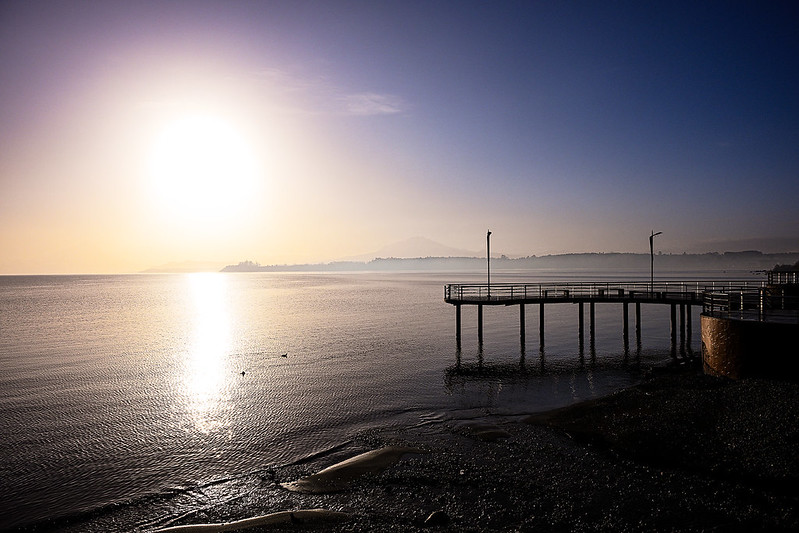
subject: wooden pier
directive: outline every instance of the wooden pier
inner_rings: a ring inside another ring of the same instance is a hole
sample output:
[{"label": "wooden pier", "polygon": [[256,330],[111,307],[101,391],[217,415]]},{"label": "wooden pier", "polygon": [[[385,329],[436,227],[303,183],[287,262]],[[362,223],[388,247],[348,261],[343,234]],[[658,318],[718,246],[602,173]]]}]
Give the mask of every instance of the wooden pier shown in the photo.
[{"label": "wooden pier", "polygon": [[680,342],[680,351],[684,354],[686,343],[690,347],[692,334],[692,307],[705,305],[708,295],[719,293],[732,294],[739,292],[743,293],[762,288],[763,283],[759,281],[726,281],[617,282],[551,283],[525,284],[494,283],[488,284],[449,284],[444,286],[444,301],[456,307],[456,336],[458,351],[461,346],[461,305],[477,305],[478,344],[483,345],[483,305],[519,306],[520,338],[523,350],[525,345],[525,305],[539,304],[539,329],[540,349],[544,350],[545,330],[545,305],[559,303],[578,304],[578,339],[581,353],[584,345],[584,307],[587,302],[589,309],[589,339],[592,347],[595,339],[595,304],[600,303],[617,303],[623,305],[623,321],[622,326],[625,352],[629,345],[629,305],[634,303],[636,344],[641,345],[641,304],[670,305],[670,326],[672,355],[676,353],[678,333]]}]

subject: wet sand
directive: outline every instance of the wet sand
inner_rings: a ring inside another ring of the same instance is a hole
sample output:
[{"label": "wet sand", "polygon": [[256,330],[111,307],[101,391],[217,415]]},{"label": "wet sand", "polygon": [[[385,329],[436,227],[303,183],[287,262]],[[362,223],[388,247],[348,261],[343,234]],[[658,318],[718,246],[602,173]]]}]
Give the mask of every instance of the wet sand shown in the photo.
[{"label": "wet sand", "polygon": [[[243,491],[225,483],[207,506],[166,524],[161,521],[140,521],[138,531],[191,523],[226,522],[285,510],[322,509],[349,513],[347,520],[316,524],[297,521],[273,527],[256,527],[247,531],[535,531],[757,531],[799,530],[799,384],[769,380],[731,381],[682,370],[679,374],[664,374],[605,398],[523,418],[489,418],[366,432],[345,446],[304,463],[253,473]],[[387,446],[405,446],[423,449],[429,454],[408,454],[379,473],[364,473],[336,493],[308,494],[287,491],[280,485],[308,476],[359,454]],[[112,516],[98,517],[87,530],[102,530]],[[424,522],[434,512],[433,523]]]}]

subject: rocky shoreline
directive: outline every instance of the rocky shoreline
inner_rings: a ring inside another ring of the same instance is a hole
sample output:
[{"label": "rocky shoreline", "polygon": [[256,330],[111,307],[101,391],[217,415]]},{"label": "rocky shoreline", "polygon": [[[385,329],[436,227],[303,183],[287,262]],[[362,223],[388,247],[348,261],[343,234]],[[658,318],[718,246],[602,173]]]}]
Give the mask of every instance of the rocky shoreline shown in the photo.
[{"label": "rocky shoreline", "polygon": [[[232,521],[289,510],[322,509],[347,514],[347,519],[321,523],[303,522],[292,515],[287,523],[256,527],[247,531],[611,531],[794,531],[799,529],[799,384],[772,380],[725,380],[687,370],[661,375],[608,397],[522,418],[487,418],[369,431],[343,447],[300,464],[257,472],[242,480],[206,489],[212,503],[168,522],[139,520],[135,531],[152,531],[164,526]],[[289,491],[280,486],[324,470],[358,454],[391,446],[415,448],[428,453],[411,453],[375,472],[361,471],[347,485],[330,492],[308,494]],[[107,531],[114,513],[78,527],[74,531]]]},{"label": "rocky shoreline", "polygon": [[[390,530],[516,531],[774,531],[799,529],[799,384],[764,380],[731,381],[690,372],[661,376],[605,398],[517,420],[490,420],[448,424],[447,428],[421,428],[364,436],[361,445],[372,448],[389,444],[418,446],[430,450],[430,455],[407,457],[381,474],[366,478],[348,491],[322,496],[309,494],[302,506],[325,507],[353,513],[352,519],[325,530],[345,531]],[[425,525],[425,520],[436,512],[436,525]],[[278,477],[295,472],[277,472]]]}]

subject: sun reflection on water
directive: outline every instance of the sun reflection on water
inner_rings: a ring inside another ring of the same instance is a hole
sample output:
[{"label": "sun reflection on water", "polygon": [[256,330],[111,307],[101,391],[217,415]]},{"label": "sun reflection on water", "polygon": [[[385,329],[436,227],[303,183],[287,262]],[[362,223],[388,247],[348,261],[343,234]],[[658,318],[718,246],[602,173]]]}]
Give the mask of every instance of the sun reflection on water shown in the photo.
[{"label": "sun reflection on water", "polygon": [[183,389],[186,395],[186,402],[194,422],[195,429],[206,434],[223,429],[227,425],[222,410],[225,399],[225,380],[228,355],[231,347],[230,318],[227,302],[227,286],[225,274],[199,273],[187,275],[191,306],[189,313],[192,334],[186,357]]}]

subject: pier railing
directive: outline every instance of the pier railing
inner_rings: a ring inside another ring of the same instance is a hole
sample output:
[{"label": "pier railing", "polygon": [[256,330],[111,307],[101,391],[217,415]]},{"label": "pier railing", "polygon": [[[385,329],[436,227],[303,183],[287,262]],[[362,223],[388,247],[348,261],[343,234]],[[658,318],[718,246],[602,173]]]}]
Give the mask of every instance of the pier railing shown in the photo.
[{"label": "pier railing", "polygon": [[[593,356],[595,341],[595,304],[606,302],[622,306],[622,332],[625,354],[629,348],[629,306],[634,303],[636,346],[641,347],[641,304],[664,304],[670,307],[670,331],[672,356],[676,357],[678,345],[680,353],[691,357],[692,311],[693,306],[702,306],[702,325],[712,324],[715,320],[703,318],[709,317],[736,321],[758,321],[757,328],[794,328],[780,324],[799,324],[799,292],[794,285],[781,286],[754,280],[713,280],[699,281],[620,282],[616,281],[589,282],[539,283],[449,284],[444,286],[444,301],[455,306],[457,347],[460,354],[462,311],[464,305],[477,307],[477,324],[478,344],[482,354],[483,338],[483,312],[485,306],[519,306],[519,333],[522,355],[526,345],[525,306],[538,303],[539,341],[542,355],[545,342],[545,304],[568,303],[577,304],[579,351],[583,354],[584,338],[584,309],[587,302],[589,310],[589,340]],[[738,327],[750,327],[738,322]],[[779,323],[775,327],[765,323]]]},{"label": "pier railing", "polygon": [[767,273],[769,284],[799,284],[799,270],[772,270]]},{"label": "pier railing", "polygon": [[741,281],[661,281],[653,283],[645,282],[611,282],[540,283],[532,284],[498,283],[486,284],[449,284],[444,286],[444,301],[453,304],[504,304],[564,301],[652,301],[665,302],[669,301],[690,303],[700,306],[703,302],[703,293],[709,292],[720,293],[760,290],[764,285],[762,281],[747,280]]},{"label": "pier railing", "polygon": [[670,305],[670,330],[672,355],[676,354],[679,336],[680,353],[690,353],[692,329],[692,307],[702,306],[703,315],[728,319],[794,323],[799,325],[799,296],[792,286],[782,287],[755,280],[712,280],[696,281],[621,282],[617,281],[544,283],[449,284],[444,286],[444,301],[456,307],[456,340],[459,351],[461,343],[461,309],[464,305],[477,307],[477,321],[478,343],[482,348],[483,336],[483,310],[485,306],[507,306],[518,305],[520,340],[523,352],[525,344],[525,307],[529,304],[538,304],[539,337],[542,353],[544,348],[545,310],[546,304],[563,303],[578,304],[578,337],[581,354],[584,340],[584,304],[588,303],[590,345],[593,351],[595,332],[595,304],[604,302],[622,304],[623,339],[626,353],[629,345],[629,304],[634,303],[636,345],[641,346],[641,303]]},{"label": "pier railing", "polygon": [[721,290],[707,291],[703,293],[703,313],[710,316],[743,320],[749,320],[792,323],[799,323],[799,297],[788,295],[783,291],[772,287],[762,287],[760,288],[742,288],[735,290],[719,291]]}]

